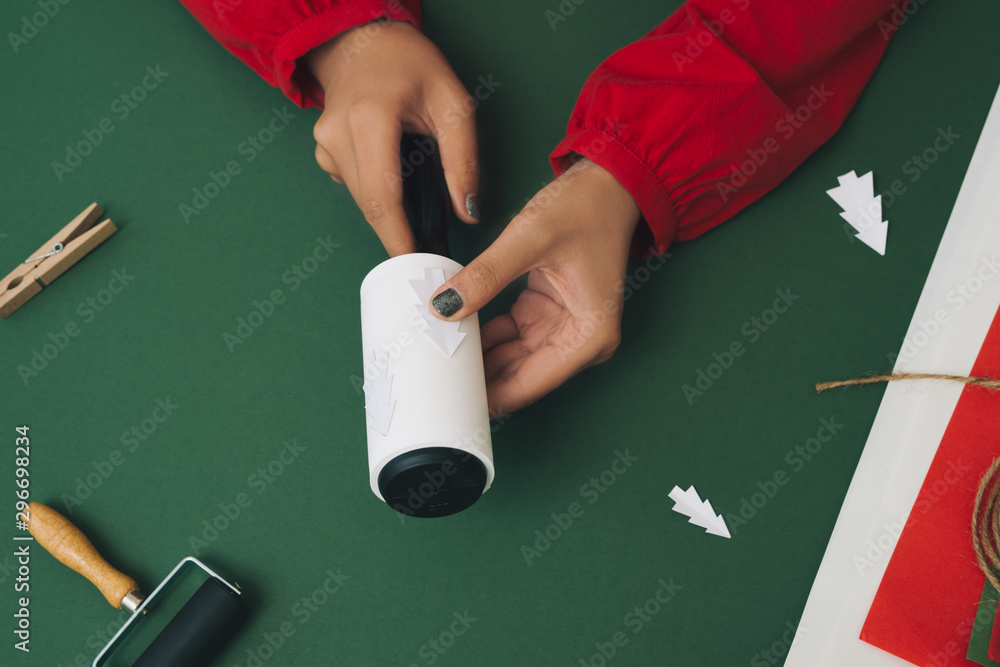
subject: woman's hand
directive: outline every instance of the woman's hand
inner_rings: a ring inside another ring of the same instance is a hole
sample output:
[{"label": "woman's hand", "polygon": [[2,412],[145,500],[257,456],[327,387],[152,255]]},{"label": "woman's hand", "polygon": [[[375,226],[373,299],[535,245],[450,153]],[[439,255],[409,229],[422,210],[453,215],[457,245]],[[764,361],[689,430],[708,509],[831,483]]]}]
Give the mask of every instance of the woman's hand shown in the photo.
[{"label": "woman's hand", "polygon": [[628,192],[605,170],[584,158],[534,196],[489,248],[439,289],[431,304],[443,319],[459,320],[480,309],[516,278],[529,271],[528,286],[519,296],[509,313],[495,318],[481,328],[490,415],[508,414],[537,400],[583,369],[609,359],[619,344],[624,279],[630,242],[641,212]]},{"label": "woman's hand", "polygon": [[438,143],[452,205],[459,219],[472,224],[479,219],[477,195],[479,172],[474,113],[475,103],[436,46],[408,22],[388,22],[363,25],[345,32],[306,55],[305,62],[325,92],[325,107],[314,129],[317,162],[336,182],[345,184],[391,257],[414,251],[414,238],[402,207],[400,144],[403,131],[433,136]]}]

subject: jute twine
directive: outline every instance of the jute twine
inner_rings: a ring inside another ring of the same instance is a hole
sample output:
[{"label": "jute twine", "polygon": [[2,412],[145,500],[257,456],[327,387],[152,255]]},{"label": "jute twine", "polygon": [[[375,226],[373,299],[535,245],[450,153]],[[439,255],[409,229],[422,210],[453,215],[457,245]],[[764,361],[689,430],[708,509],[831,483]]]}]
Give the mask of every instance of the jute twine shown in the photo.
[{"label": "jute twine", "polygon": [[997,551],[1000,546],[1000,486],[998,471],[1000,467],[1000,458],[996,458],[980,482],[975,499],[971,525],[973,546],[979,566],[994,589],[1000,592],[1000,583],[996,574],[1000,571],[1000,556]]},{"label": "jute twine", "polygon": [[[1000,591],[1000,502],[1000,458],[996,458],[979,483],[975,499],[971,523],[972,543],[979,567],[995,590]],[[817,392],[844,386],[858,386],[871,383],[901,380],[934,379],[949,380],[982,387],[991,390],[1000,390],[1000,381],[994,379],[940,374],[910,373],[894,373],[887,375],[816,384]]]},{"label": "jute twine", "polygon": [[866,384],[902,380],[935,379],[949,380],[982,387],[993,390],[1000,390],[1000,380],[985,378],[939,374],[915,373],[901,373],[895,372],[890,374],[877,376],[830,382],[818,383],[815,386],[817,392],[844,386],[858,386]]}]

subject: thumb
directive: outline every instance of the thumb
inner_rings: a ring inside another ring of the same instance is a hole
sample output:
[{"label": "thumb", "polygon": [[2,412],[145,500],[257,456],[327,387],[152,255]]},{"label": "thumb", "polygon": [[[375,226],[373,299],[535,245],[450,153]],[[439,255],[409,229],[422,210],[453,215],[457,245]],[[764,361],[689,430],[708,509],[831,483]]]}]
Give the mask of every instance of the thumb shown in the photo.
[{"label": "thumb", "polygon": [[440,287],[431,300],[432,311],[441,319],[458,321],[478,311],[514,280],[539,265],[540,259],[543,255],[542,244],[526,238],[522,227],[515,218],[495,242],[468,265]]}]

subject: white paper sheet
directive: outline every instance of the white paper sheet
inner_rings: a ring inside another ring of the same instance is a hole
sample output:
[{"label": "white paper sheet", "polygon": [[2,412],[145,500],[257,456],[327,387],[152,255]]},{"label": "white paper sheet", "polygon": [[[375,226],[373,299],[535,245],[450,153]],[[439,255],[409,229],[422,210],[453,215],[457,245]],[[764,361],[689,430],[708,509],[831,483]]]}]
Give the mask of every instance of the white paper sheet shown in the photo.
[{"label": "white paper sheet", "polygon": [[[860,640],[859,633],[893,550],[898,533],[913,505],[962,389],[958,383],[925,381],[889,383],[808,599],[798,632],[785,664],[791,667],[895,667],[910,664]],[[1000,95],[998,91],[967,172],[896,363],[897,371],[969,374],[1000,301],[1000,277],[997,263],[1000,258]]]}]

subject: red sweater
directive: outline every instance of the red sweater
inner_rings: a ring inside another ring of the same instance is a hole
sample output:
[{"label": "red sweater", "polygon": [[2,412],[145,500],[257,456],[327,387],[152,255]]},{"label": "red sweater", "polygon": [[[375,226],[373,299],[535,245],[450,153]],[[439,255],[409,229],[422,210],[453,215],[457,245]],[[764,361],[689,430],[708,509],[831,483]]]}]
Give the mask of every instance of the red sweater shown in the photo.
[{"label": "red sweater", "polygon": [[[838,129],[874,70],[904,14],[889,0],[813,0],[804,8],[775,0],[689,0],[647,35],[610,56],[587,80],[570,118],[567,133],[549,157],[558,175],[580,154],[608,170],[634,196],[653,235],[657,252],[661,252],[674,240],[689,240],[727,219],[775,187]],[[341,32],[379,18],[408,21],[419,28],[420,8],[415,0],[181,0],[201,24],[230,51],[300,106],[323,106],[323,91],[297,59]],[[644,228],[636,237],[634,252],[644,255],[652,242]]]}]

